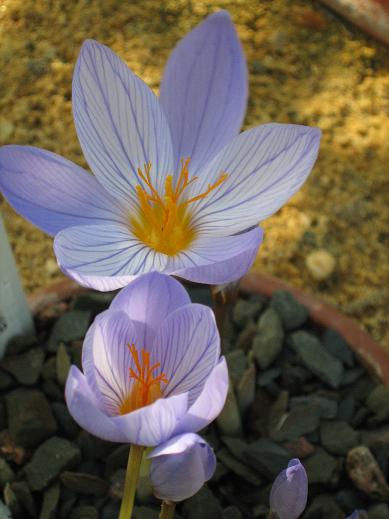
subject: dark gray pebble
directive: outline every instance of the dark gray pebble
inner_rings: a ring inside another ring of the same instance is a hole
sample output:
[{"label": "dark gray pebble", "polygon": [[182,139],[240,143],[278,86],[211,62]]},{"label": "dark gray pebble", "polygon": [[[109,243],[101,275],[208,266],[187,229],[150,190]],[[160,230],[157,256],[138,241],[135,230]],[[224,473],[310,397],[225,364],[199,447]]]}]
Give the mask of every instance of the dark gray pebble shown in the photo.
[{"label": "dark gray pebble", "polygon": [[60,429],[64,434],[72,439],[76,437],[80,430],[78,425],[70,414],[67,407],[64,403],[60,402],[52,402],[52,408]]},{"label": "dark gray pebble", "polygon": [[376,424],[389,420],[389,387],[382,385],[378,385],[371,391],[366,400],[366,405],[369,410],[374,413],[375,423]]},{"label": "dark gray pebble", "polygon": [[322,422],[320,430],[321,436],[321,441],[324,448],[331,453],[337,455],[346,455],[348,451],[357,445],[359,440],[359,433],[352,428],[347,422],[341,421],[325,421],[327,422]]},{"label": "dark gray pebble", "polygon": [[314,394],[312,395],[306,395],[294,397],[290,398],[290,405],[291,409],[298,406],[302,405],[311,404],[317,404],[320,409],[320,417],[326,419],[334,419],[337,415],[338,409],[338,405],[337,401],[331,398],[327,398],[320,395]]},{"label": "dark gray pebble", "polygon": [[37,381],[41,372],[45,355],[43,349],[39,348],[33,348],[24,353],[18,355],[6,357],[1,363],[2,368],[9,373],[22,385],[34,385]]},{"label": "dark gray pebble", "polygon": [[95,507],[91,506],[79,506],[81,507],[74,508],[71,512],[69,518],[70,519],[98,519],[98,511]]},{"label": "dark gray pebble", "polygon": [[364,509],[364,503],[359,493],[355,489],[351,488],[345,488],[336,492],[335,496],[335,500],[340,507],[347,515],[351,514],[354,510],[359,509]]},{"label": "dark gray pebble", "polygon": [[368,512],[368,518],[371,519],[389,519],[389,506],[385,503],[380,503],[369,507]]},{"label": "dark gray pebble", "polygon": [[109,455],[115,447],[115,444],[108,442],[93,435],[83,430],[78,437],[77,442],[81,449],[82,453],[84,459],[89,460],[100,460],[105,457]]},{"label": "dark gray pebble", "polygon": [[260,368],[267,369],[275,360],[279,354],[281,352],[284,334],[280,317],[272,308],[268,308],[261,316],[258,322],[257,333],[253,339],[252,348],[253,356]]},{"label": "dark gray pebble", "polygon": [[[203,486],[199,492],[192,497],[183,502],[182,510],[185,519],[222,519],[222,509],[219,502],[207,486]],[[142,517],[141,519],[146,519]]]},{"label": "dark gray pebble", "polygon": [[59,503],[60,495],[60,489],[58,484],[54,484],[54,485],[50,487],[44,492],[42,506],[39,517],[39,519],[56,519],[57,515],[57,508]]},{"label": "dark gray pebble", "polygon": [[94,475],[79,472],[63,471],[60,477],[61,482],[64,486],[66,488],[78,494],[98,496],[105,496],[109,488],[108,482]]},{"label": "dark gray pebble", "polygon": [[356,403],[355,399],[353,396],[349,396],[339,402],[337,417],[338,420],[342,420],[350,423],[355,413]]},{"label": "dark gray pebble", "polygon": [[25,447],[34,447],[53,434],[57,431],[57,424],[49,404],[44,394],[38,390],[26,389],[17,389],[6,395],[6,401],[9,429],[11,436],[17,445]]},{"label": "dark gray pebble", "polygon": [[344,339],[339,333],[334,330],[326,330],[322,337],[323,346],[324,345],[332,355],[342,361],[345,365],[349,367],[353,367],[355,362],[355,356],[353,352],[350,348],[347,343]]},{"label": "dark gray pebble", "polygon": [[276,379],[281,375],[281,368],[277,367],[275,367],[260,373],[257,378],[257,383],[260,387],[264,387],[275,380]]},{"label": "dark gray pebble", "polygon": [[310,505],[302,517],[304,519],[344,519],[344,514],[341,508],[337,504],[333,497],[328,494],[322,494],[315,497]]},{"label": "dark gray pebble", "polygon": [[108,308],[113,298],[117,294],[111,292],[109,293],[104,293],[94,292],[90,291],[85,293],[79,294],[74,297],[71,303],[70,308],[72,310],[86,311],[90,311],[95,315],[100,313]]},{"label": "dark gray pebble", "polygon": [[302,404],[291,409],[284,420],[279,425],[279,427],[272,432],[272,438],[277,441],[292,441],[297,439],[301,436],[312,432],[319,427],[320,421],[320,415],[321,411],[320,407],[316,402],[311,404]]},{"label": "dark gray pebble", "polygon": [[10,339],[7,345],[6,350],[6,355],[9,356],[17,355],[25,352],[31,348],[37,346],[38,342],[37,337],[33,335],[29,335],[25,336],[16,336]]},{"label": "dark gray pebble", "polygon": [[7,483],[13,481],[15,478],[15,474],[11,467],[5,459],[1,458],[0,459],[0,489],[1,491],[6,484]]},{"label": "dark gray pebble", "polygon": [[238,299],[237,303],[234,305],[232,314],[233,322],[238,328],[242,329],[252,320],[256,318],[259,314],[263,306],[263,302],[247,300],[242,299]]},{"label": "dark gray pebble", "polygon": [[222,518],[225,519],[243,519],[243,516],[240,510],[235,506],[229,506],[223,510],[222,514]]},{"label": "dark gray pebble", "polygon": [[310,333],[303,331],[297,331],[291,335],[291,344],[298,357],[307,369],[308,369],[321,380],[331,387],[336,388],[340,385],[344,372],[342,363],[327,351],[316,336]]},{"label": "dark gray pebble", "polygon": [[285,330],[288,331],[295,330],[304,324],[307,320],[309,314],[307,308],[296,300],[290,292],[284,291],[275,291],[272,296],[270,306],[275,309],[280,316]]},{"label": "dark gray pebble", "polygon": [[310,484],[321,483],[329,483],[333,481],[334,477],[337,467],[337,460],[326,452],[324,449],[318,448],[312,455],[302,461],[305,467],[307,472],[308,480]]},{"label": "dark gray pebble", "polygon": [[92,314],[90,311],[76,310],[75,310],[64,313],[55,323],[48,338],[47,349],[51,352],[55,352],[60,342],[67,343],[79,339],[83,339],[89,326],[91,320]]},{"label": "dark gray pebble", "polygon": [[79,463],[81,456],[81,452],[77,445],[65,439],[57,437],[52,437],[37,448],[30,462],[24,468],[28,483],[32,491],[38,491],[43,489],[56,479],[62,471],[72,468]]},{"label": "dark gray pebble", "polygon": [[244,453],[246,461],[251,467],[262,475],[272,481],[278,474],[282,470],[286,467],[290,458],[290,455],[288,451],[276,443],[264,438],[265,439],[260,439],[248,445]]}]

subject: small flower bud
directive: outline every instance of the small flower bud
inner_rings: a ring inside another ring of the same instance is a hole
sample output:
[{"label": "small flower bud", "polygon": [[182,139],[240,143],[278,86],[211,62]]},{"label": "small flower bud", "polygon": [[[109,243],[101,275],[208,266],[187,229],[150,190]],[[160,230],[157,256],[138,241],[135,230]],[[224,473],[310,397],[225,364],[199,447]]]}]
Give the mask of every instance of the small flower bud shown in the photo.
[{"label": "small flower bud", "polygon": [[187,433],[173,438],[154,449],[149,456],[151,460],[150,475],[154,493],[157,498],[168,501],[177,502],[188,498],[192,496],[201,488],[204,483],[212,477],[216,467],[216,459],[212,448],[199,435],[192,433]]},{"label": "small flower bud", "polygon": [[293,459],[288,462],[288,467],[278,475],[273,484],[270,495],[270,509],[277,514],[280,519],[297,519],[306,507],[308,491],[308,481],[305,469],[298,459]]}]

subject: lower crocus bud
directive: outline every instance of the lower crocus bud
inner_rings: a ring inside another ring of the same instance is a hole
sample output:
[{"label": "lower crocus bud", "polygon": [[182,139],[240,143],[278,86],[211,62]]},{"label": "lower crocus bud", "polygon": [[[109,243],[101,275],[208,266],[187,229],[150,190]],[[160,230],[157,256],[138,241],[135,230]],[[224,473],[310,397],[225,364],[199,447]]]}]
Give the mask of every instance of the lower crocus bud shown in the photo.
[{"label": "lower crocus bud", "polygon": [[212,477],[216,467],[216,459],[212,448],[199,435],[192,433],[179,435],[162,444],[152,451],[149,457],[151,460],[150,475],[154,493],[157,498],[167,501],[178,502],[193,496],[200,489],[204,483]]},{"label": "lower crocus bud", "polygon": [[308,481],[306,472],[303,466],[298,459],[293,459],[288,462],[288,467],[278,475],[273,484],[270,495],[270,509],[277,514],[280,519],[297,519],[306,507],[308,492]]}]

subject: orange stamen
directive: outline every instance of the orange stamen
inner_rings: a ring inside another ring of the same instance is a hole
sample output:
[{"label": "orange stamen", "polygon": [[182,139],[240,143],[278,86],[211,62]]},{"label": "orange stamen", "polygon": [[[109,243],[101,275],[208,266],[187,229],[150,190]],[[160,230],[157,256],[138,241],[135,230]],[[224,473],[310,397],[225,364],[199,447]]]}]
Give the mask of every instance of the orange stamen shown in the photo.
[{"label": "orange stamen", "polygon": [[134,343],[127,346],[134,361],[135,369],[129,368],[129,377],[135,380],[131,391],[127,398],[122,403],[120,410],[120,414],[125,414],[150,404],[162,396],[161,385],[169,382],[164,372],[156,376],[153,374],[156,369],[160,367],[160,363],[158,362],[150,366],[150,353],[143,349],[141,351],[141,359]]},{"label": "orange stamen", "polygon": [[209,184],[205,191],[191,198],[185,198],[185,191],[196,181],[197,177],[189,178],[189,158],[181,160],[181,169],[178,179],[174,185],[172,175],[168,175],[165,181],[165,194],[163,198],[153,186],[150,173],[151,169],[151,163],[144,164],[144,169],[138,168],[138,175],[145,185],[138,185],[136,189],[139,205],[138,217],[132,217],[130,221],[133,232],[142,242],[158,251],[171,256],[176,254],[187,248],[197,235],[192,222],[193,218],[188,208],[189,205],[208,196],[213,191],[219,187],[228,177],[227,173],[221,173],[218,179],[213,184]]}]

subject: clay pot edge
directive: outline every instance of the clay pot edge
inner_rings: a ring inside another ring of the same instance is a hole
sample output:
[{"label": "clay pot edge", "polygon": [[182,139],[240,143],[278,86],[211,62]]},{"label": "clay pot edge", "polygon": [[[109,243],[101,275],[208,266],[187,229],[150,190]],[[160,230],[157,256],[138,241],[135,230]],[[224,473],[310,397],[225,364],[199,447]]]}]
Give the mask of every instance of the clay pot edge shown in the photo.
[{"label": "clay pot edge", "polygon": [[[292,293],[295,298],[307,307],[312,321],[322,327],[335,330],[341,334],[370,373],[377,378],[384,384],[389,386],[389,354],[373,339],[369,333],[362,329],[356,321],[342,314],[333,307],[311,294],[291,286],[280,279],[269,275],[249,271],[240,281],[240,289],[247,293],[259,292],[269,298],[275,290],[286,290]],[[34,315],[50,305],[56,304],[77,294],[89,290],[70,280],[65,279],[59,282],[37,290],[28,297],[29,307]]]}]

